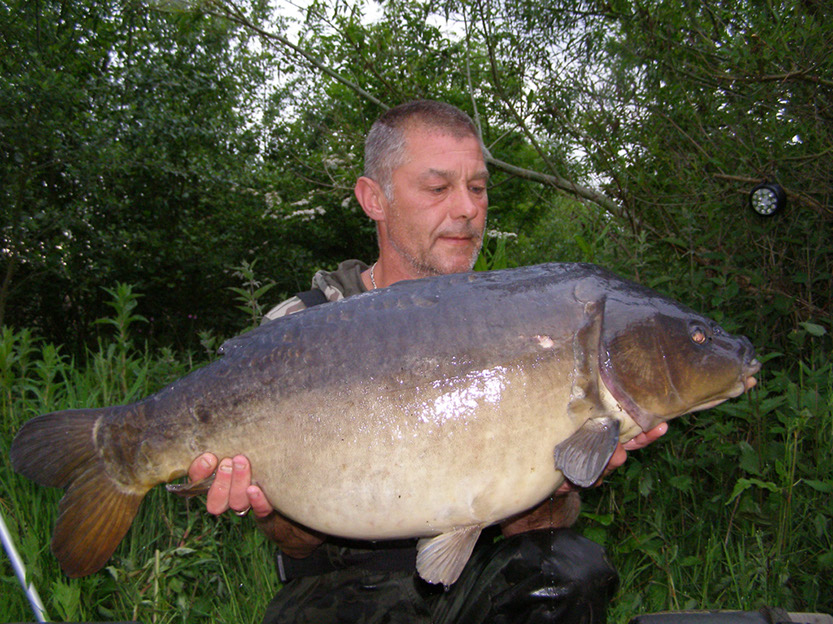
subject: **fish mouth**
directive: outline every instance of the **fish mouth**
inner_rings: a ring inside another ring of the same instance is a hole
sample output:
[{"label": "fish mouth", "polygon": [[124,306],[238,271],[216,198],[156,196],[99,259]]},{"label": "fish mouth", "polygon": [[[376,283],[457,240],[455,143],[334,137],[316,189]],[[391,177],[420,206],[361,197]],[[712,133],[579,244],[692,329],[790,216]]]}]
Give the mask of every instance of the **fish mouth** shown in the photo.
[{"label": "fish mouth", "polygon": [[750,390],[757,385],[757,380],[755,376],[761,369],[762,365],[754,356],[750,361],[746,363],[742,376],[742,382],[744,386],[741,392],[741,394],[746,391]]}]

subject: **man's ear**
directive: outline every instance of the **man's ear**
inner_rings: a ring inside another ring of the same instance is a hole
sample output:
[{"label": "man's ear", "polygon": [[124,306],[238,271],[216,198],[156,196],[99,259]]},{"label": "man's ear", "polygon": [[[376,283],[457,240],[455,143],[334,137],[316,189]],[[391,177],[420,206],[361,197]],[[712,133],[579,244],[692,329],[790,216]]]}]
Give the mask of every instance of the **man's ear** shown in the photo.
[{"label": "man's ear", "polygon": [[384,221],[386,217],[386,209],[388,205],[387,199],[380,185],[376,182],[368,177],[362,176],[357,181],[354,190],[355,195],[359,203],[368,217],[375,221]]}]

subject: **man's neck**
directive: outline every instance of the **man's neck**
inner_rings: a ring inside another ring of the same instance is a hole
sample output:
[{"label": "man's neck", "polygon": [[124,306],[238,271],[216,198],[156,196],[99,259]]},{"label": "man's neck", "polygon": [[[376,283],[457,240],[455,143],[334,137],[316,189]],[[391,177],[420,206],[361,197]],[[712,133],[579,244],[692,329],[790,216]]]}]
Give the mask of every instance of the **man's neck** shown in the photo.
[{"label": "man's neck", "polygon": [[380,258],[367,270],[363,272],[361,276],[365,287],[369,290],[386,287],[400,281],[418,279],[424,277],[411,268],[404,266],[400,263],[394,262],[380,255]]}]

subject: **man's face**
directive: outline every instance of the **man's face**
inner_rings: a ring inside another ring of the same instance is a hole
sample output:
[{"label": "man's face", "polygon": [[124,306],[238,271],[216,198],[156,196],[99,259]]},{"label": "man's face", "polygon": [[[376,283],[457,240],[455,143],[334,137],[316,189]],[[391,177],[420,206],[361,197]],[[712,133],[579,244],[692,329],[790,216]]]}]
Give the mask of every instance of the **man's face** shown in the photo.
[{"label": "man's face", "polygon": [[467,271],[473,267],[482,243],[488,203],[486,186],[488,174],[478,140],[471,136],[460,138],[435,131],[421,130],[417,128],[406,131],[406,150],[405,163],[392,172],[393,197],[386,212],[385,225],[387,238],[395,252],[407,263],[418,277]]}]

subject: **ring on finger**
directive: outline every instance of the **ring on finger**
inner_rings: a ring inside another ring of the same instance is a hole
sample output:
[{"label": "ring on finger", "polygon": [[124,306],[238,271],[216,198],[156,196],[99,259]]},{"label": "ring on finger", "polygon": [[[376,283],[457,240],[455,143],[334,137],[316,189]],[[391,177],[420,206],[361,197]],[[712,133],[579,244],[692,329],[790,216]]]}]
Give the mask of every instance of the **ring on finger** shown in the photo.
[{"label": "ring on finger", "polygon": [[252,507],[248,507],[248,508],[239,511],[237,510],[233,510],[234,514],[238,516],[239,517],[245,517],[249,512],[251,508]]}]

